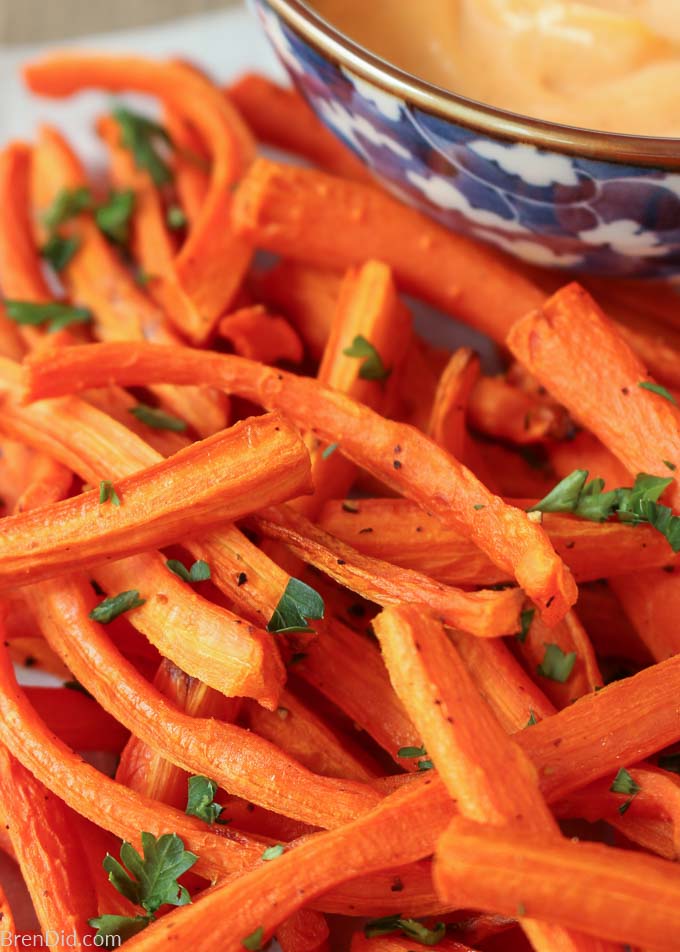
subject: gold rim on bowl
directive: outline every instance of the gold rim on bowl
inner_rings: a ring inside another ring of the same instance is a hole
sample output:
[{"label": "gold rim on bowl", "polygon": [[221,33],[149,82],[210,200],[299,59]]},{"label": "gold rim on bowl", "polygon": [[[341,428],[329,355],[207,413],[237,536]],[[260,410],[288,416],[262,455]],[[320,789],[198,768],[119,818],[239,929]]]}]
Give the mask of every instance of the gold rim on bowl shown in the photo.
[{"label": "gold rim on bowl", "polygon": [[680,169],[680,138],[664,138],[597,131],[545,121],[513,113],[465,98],[414,76],[389,63],[353,41],[333,26],[302,0],[266,0],[270,7],[296,32],[312,46],[320,50],[330,60],[397,97],[423,110],[461,125],[490,135],[576,156],[604,161],[675,170]]}]

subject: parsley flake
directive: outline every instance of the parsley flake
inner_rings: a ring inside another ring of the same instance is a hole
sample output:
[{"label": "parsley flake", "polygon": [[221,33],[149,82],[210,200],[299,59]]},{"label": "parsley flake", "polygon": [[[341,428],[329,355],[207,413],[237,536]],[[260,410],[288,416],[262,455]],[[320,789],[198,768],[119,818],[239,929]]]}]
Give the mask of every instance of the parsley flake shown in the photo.
[{"label": "parsley flake", "polygon": [[362,335],[356,335],[351,346],[344,349],[343,354],[350,357],[361,358],[363,361],[359,370],[359,377],[367,380],[384,381],[391,375],[391,368],[386,368],[376,348]]},{"label": "parsley flake", "polygon": [[326,446],[321,455],[323,459],[328,459],[337,449],[339,445],[337,442],[330,444]]},{"label": "parsley flake", "polygon": [[539,674],[545,677],[560,683],[565,683],[572,673],[577,656],[576,652],[570,652],[566,653],[555,643],[545,644],[545,654],[542,662],[537,669]]},{"label": "parsley flake", "polygon": [[300,580],[291,577],[277,605],[267,626],[269,632],[287,633],[315,631],[309,626],[308,619],[323,619],[325,607],[322,597],[312,588]]},{"label": "parsley flake", "polygon": [[177,432],[184,432],[187,428],[186,422],[159,409],[141,403],[133,407],[129,408],[129,412],[133,415],[141,422],[155,429],[166,430]]},{"label": "parsley flake", "polygon": [[535,608],[530,608],[520,612],[520,630],[516,635],[517,640],[523,644],[525,642],[535,615]]},{"label": "parsley flake", "polygon": [[638,387],[645,390],[650,391],[662,397],[677,407],[677,401],[673,395],[663,386],[650,381],[643,381],[638,383]]},{"label": "parsley flake", "polygon": [[144,605],[146,600],[139,597],[139,592],[136,590],[129,590],[110,597],[106,598],[95,607],[89,614],[90,618],[103,624],[108,624],[122,614],[130,610]]},{"label": "parsley flake", "polygon": [[44,324],[48,324],[48,330],[51,334],[72,324],[90,322],[92,314],[87,308],[75,307],[58,302],[37,303],[24,301],[5,299],[4,304],[8,317],[18,324],[38,326]]},{"label": "parsley flake", "polygon": [[433,762],[429,759],[425,747],[407,746],[400,748],[397,752],[397,757],[404,759],[426,758],[418,760],[416,765],[418,770],[421,771],[433,769]]},{"label": "parsley flake", "polygon": [[169,206],[166,213],[166,222],[169,228],[173,230],[177,230],[186,226],[188,219],[183,209],[178,205],[174,204]]},{"label": "parsley flake", "polygon": [[663,460],[664,465],[670,470],[674,472],[677,468],[675,464],[670,461],[667,460]]},{"label": "parsley flake", "polygon": [[533,709],[529,709],[529,718],[525,726],[527,728],[534,725],[538,723],[538,720],[535,713]]},{"label": "parsley flake", "polygon": [[97,930],[94,940],[95,945],[105,948],[114,948],[119,947],[106,941],[108,937],[119,937],[122,944],[133,936],[146,929],[152,920],[150,916],[139,915],[131,917],[121,915],[103,914],[105,915],[89,919],[88,924]]},{"label": "parsley flake", "polygon": [[92,208],[93,202],[90,189],[85,186],[81,186],[73,189],[64,188],[60,190],[51,204],[44,213],[42,217],[44,223],[47,228],[52,230],[80,214]]},{"label": "parsley flake", "polygon": [[270,861],[276,859],[284,853],[285,849],[284,844],[276,844],[264,850],[261,859],[264,861]]},{"label": "parsley flake", "polygon": [[610,788],[610,792],[625,794],[630,798],[618,807],[618,811],[622,816],[626,813],[635,797],[640,792],[641,788],[632,777],[630,773],[624,768],[620,768],[617,773],[613,782]]},{"label": "parsley flake", "polygon": [[213,801],[218,788],[217,783],[202,775],[195,775],[188,778],[188,795],[185,813],[197,817],[210,825],[218,821],[223,810],[222,806]]},{"label": "parsley flake", "polygon": [[100,231],[115,243],[121,245],[127,245],[129,238],[129,230],[131,217],[134,209],[135,198],[134,191],[128,190],[110,192],[106,202],[98,207],[95,213],[95,221]]},{"label": "parsley flake", "polygon": [[101,480],[99,488],[99,503],[103,504],[110,501],[115,506],[119,507],[121,503],[120,499],[111,481]]},{"label": "parsley flake", "polygon": [[404,918],[399,915],[390,915],[371,920],[364,925],[364,935],[368,938],[390,934],[396,931],[400,931],[408,937],[423,945],[434,946],[444,938],[446,931],[445,923],[437,923],[432,930],[417,920],[410,918]]},{"label": "parsley flake", "polygon": [[173,147],[172,140],[163,126],[147,117],[132,111],[122,106],[118,106],[113,111],[113,116],[119,126],[122,145],[132,153],[137,168],[147,171],[155,185],[162,186],[172,181],[173,175],[162,153]]},{"label": "parsley flake", "polygon": [[41,255],[51,266],[59,274],[69,263],[79,249],[81,244],[80,239],[76,236],[65,237],[57,233],[53,233],[41,249]]},{"label": "parsley flake", "polygon": [[264,930],[263,926],[259,926],[249,935],[242,940],[243,947],[249,951],[247,952],[261,952],[264,934]]},{"label": "parsley flake", "polygon": [[210,579],[211,575],[210,567],[207,562],[200,560],[195,561],[188,570],[180,560],[171,559],[166,561],[166,565],[168,569],[184,581],[188,583],[204,581]]}]

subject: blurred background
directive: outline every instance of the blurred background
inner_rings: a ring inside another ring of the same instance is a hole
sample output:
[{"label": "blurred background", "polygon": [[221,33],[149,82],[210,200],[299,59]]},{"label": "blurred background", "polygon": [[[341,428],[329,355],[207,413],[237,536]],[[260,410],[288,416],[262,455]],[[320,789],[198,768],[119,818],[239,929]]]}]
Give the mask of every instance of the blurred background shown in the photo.
[{"label": "blurred background", "polygon": [[0,46],[40,43],[81,35],[123,29],[128,29],[201,13],[237,4],[240,0],[0,0]]}]

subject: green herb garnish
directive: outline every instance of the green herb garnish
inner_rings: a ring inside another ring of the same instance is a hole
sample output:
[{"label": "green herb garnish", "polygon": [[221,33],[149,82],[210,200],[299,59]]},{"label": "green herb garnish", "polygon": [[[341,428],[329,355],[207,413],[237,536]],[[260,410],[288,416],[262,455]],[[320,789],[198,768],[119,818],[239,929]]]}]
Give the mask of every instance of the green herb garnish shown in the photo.
[{"label": "green herb garnish", "polygon": [[520,614],[520,630],[516,636],[517,640],[523,643],[525,642],[535,615],[535,608],[530,608],[522,611]]},{"label": "green herb garnish", "polygon": [[89,614],[90,618],[103,624],[109,623],[122,614],[130,610],[144,605],[146,600],[139,597],[139,592],[136,590],[129,590],[110,597],[106,598],[95,607]]},{"label": "green herb garnish", "polygon": [[97,208],[95,214],[95,220],[98,227],[103,234],[117,244],[122,245],[127,245],[129,238],[129,230],[131,217],[134,209],[135,197],[133,190],[125,190],[121,191],[112,191],[109,195],[106,202]]},{"label": "green herb garnish", "polygon": [[545,645],[545,652],[543,661],[537,668],[539,674],[550,679],[560,683],[565,683],[571,675],[577,656],[576,652],[571,652],[565,653],[557,644],[551,643]]},{"label": "green herb garnish", "polygon": [[179,206],[175,204],[169,206],[166,213],[166,222],[169,228],[173,230],[177,230],[184,227],[187,223],[188,220],[185,211]]},{"label": "green herb garnish", "polygon": [[264,850],[261,857],[263,861],[270,861],[276,859],[284,853],[285,849],[284,845],[280,844],[276,844]]},{"label": "green herb garnish", "polygon": [[147,117],[132,111],[122,106],[118,106],[113,111],[113,116],[120,129],[122,145],[132,153],[137,168],[147,171],[155,185],[160,186],[170,183],[174,177],[163,153],[173,147],[172,140],[163,126]]},{"label": "green herb garnish", "polygon": [[52,267],[59,274],[68,264],[72,259],[80,247],[80,238],[76,236],[65,237],[55,232],[51,234],[44,246],[41,249],[41,255]]},{"label": "green herb garnish", "polygon": [[119,497],[117,494],[112,482],[108,481],[102,480],[99,487],[99,503],[103,504],[110,501],[115,506],[120,506],[121,502]]},{"label": "green herb garnish", "polygon": [[215,782],[202,775],[195,775],[188,778],[188,796],[185,814],[195,816],[211,825],[218,821],[223,810],[222,806],[213,801],[218,788]]},{"label": "green herb garnish", "polygon": [[5,299],[4,304],[8,317],[18,324],[38,326],[44,324],[48,324],[48,330],[51,334],[72,324],[86,323],[91,320],[91,312],[85,308],[72,306],[58,302],[37,303],[24,301]]},{"label": "green herb garnish", "polygon": [[364,933],[367,938],[385,935],[400,930],[403,934],[421,944],[429,946],[436,945],[445,936],[446,928],[445,923],[438,923],[432,930],[414,918],[403,918],[399,915],[391,915],[371,920],[364,925]]},{"label": "green herb garnish", "polygon": [[359,377],[367,380],[384,381],[391,375],[391,368],[386,368],[376,348],[362,335],[357,335],[354,339],[352,345],[344,349],[342,353],[347,356],[363,359],[359,372]]},{"label": "green herb garnish", "polygon": [[168,569],[184,581],[190,583],[204,581],[210,579],[211,575],[210,567],[207,562],[200,560],[195,561],[188,570],[180,560],[171,559],[166,561],[166,565]]},{"label": "green herb garnish", "polygon": [[261,952],[264,934],[264,930],[263,926],[259,926],[249,935],[242,940],[243,947],[249,951],[247,952]]},{"label": "green herb garnish", "polygon": [[663,386],[653,382],[648,381],[638,382],[638,387],[652,392],[662,397],[677,407],[677,401],[673,395]]},{"label": "green herb garnish", "polygon": [[129,412],[133,415],[141,422],[155,429],[168,430],[176,432],[184,432],[187,428],[186,422],[159,409],[141,403],[129,409]]},{"label": "green herb garnish", "polygon": [[309,619],[323,619],[325,607],[322,597],[312,588],[303,582],[295,578],[290,578],[285,590],[279,601],[267,626],[267,631],[282,633],[307,632],[315,631],[308,623]]},{"label": "green herb garnish", "polygon": [[625,768],[620,768],[610,788],[611,792],[619,793],[627,795],[630,798],[618,807],[618,811],[622,815],[626,813],[636,795],[640,792],[641,788],[635,781],[630,774]]},{"label": "green herb garnish", "polygon": [[84,186],[80,186],[73,189],[62,188],[41,218],[48,229],[53,230],[67,221],[92,208],[93,202],[90,189]]}]

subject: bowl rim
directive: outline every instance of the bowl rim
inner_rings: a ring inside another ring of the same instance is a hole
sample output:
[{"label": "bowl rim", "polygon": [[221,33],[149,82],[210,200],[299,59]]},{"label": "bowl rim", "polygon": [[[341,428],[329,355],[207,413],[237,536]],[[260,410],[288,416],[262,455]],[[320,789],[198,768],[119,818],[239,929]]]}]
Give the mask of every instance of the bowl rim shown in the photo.
[{"label": "bowl rim", "polygon": [[295,32],[335,63],[393,95],[430,113],[495,137],[535,146],[546,150],[618,164],[629,164],[666,170],[680,169],[680,137],[656,137],[599,131],[542,120],[514,113],[464,97],[421,79],[395,66],[349,38],[302,0],[264,0]]}]

